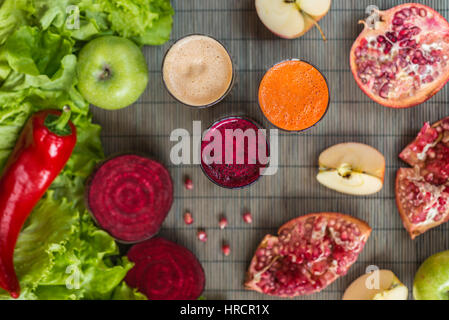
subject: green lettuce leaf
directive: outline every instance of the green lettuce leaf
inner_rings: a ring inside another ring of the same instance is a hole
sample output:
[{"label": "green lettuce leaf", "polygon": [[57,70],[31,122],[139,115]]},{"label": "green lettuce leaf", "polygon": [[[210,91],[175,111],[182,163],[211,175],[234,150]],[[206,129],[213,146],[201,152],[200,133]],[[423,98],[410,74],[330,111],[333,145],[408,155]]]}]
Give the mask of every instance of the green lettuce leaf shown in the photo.
[{"label": "green lettuce leaf", "polygon": [[[0,45],[2,40],[2,33],[6,36],[25,21],[30,25],[35,25],[44,30],[56,29],[60,33],[77,40],[86,41],[98,36],[113,34],[132,39],[140,45],[160,45],[169,40],[173,22],[174,11],[169,0],[27,0],[18,0],[17,5],[13,6],[15,0],[8,0],[4,5],[3,11],[5,16],[3,31],[0,21]],[[0,9],[0,18],[4,15]],[[75,24],[78,17],[78,25]]]},{"label": "green lettuce leaf", "polygon": [[124,37],[131,38],[136,42],[140,44],[159,45],[164,43],[169,40],[171,30],[173,21],[172,17],[174,12],[169,0],[99,0],[102,11],[108,13],[107,18],[111,25],[111,29],[115,30],[120,35]]},{"label": "green lettuce leaf", "polygon": [[[34,209],[19,236],[14,255],[14,262],[21,286],[20,299],[147,299],[143,295],[128,287],[122,280],[132,265],[126,258],[120,258],[118,247],[113,238],[96,227],[84,204],[84,187],[86,180],[98,162],[104,158],[100,137],[100,127],[92,123],[89,105],[77,90],[76,52],[84,44],[79,41],[106,34],[116,34],[130,37],[140,44],[157,44],[168,39],[171,27],[172,9],[168,0],[128,1],[108,0],[0,0],[0,137],[0,172],[4,166],[27,119],[35,112],[49,108],[59,109],[66,104],[70,106],[73,113],[72,120],[77,129],[77,143],[73,153],[66,166]],[[67,5],[77,5],[80,9],[80,30],[67,29],[66,20],[68,16]],[[0,289],[0,299],[9,299],[10,295]],[[119,19],[125,19],[126,25],[120,23]]]}]

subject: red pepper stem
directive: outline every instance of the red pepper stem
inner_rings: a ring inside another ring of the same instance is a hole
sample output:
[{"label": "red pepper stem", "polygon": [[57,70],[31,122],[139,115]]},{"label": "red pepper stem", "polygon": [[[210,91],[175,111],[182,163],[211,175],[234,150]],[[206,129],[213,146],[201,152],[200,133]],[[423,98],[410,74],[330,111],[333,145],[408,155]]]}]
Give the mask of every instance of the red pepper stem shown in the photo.
[{"label": "red pepper stem", "polygon": [[70,119],[71,115],[71,110],[69,106],[65,105],[62,110],[62,112],[60,116],[52,114],[49,114],[45,120],[45,124],[50,131],[58,135],[63,136],[71,134],[71,129],[68,123]]},{"label": "red pepper stem", "polygon": [[62,110],[61,116],[59,118],[54,124],[56,129],[59,130],[63,130],[67,124],[70,119],[71,115],[71,110],[69,106],[67,105],[65,105]]}]

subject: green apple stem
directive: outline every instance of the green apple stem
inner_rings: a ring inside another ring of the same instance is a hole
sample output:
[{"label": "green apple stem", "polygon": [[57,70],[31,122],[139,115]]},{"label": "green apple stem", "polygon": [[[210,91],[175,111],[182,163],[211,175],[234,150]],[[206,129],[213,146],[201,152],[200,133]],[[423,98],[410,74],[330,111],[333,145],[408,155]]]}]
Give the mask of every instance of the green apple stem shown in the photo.
[{"label": "green apple stem", "polygon": [[99,79],[102,80],[108,80],[111,76],[112,73],[110,67],[107,65],[106,64],[103,68],[103,72],[99,75]]}]

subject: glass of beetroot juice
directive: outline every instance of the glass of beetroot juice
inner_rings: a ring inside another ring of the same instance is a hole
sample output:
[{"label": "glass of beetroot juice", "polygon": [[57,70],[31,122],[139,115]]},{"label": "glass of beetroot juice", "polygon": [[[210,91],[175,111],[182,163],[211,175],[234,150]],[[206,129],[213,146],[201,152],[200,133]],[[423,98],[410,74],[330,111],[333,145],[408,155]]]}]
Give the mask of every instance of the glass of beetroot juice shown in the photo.
[{"label": "glass of beetroot juice", "polygon": [[219,120],[212,124],[206,132],[203,137],[201,145],[201,167],[204,173],[212,182],[221,187],[232,189],[242,188],[250,185],[258,181],[263,171],[267,166],[270,153],[266,133],[259,124],[252,120],[244,117],[234,116],[230,116]]},{"label": "glass of beetroot juice", "polygon": [[308,129],[314,126],[323,119],[328,109],[330,101],[330,92],[327,80],[323,74],[315,66],[308,62],[297,59],[293,59],[280,62],[271,67],[264,76],[260,84],[258,98],[260,108],[267,120],[273,125],[283,131],[296,132],[300,132]]}]

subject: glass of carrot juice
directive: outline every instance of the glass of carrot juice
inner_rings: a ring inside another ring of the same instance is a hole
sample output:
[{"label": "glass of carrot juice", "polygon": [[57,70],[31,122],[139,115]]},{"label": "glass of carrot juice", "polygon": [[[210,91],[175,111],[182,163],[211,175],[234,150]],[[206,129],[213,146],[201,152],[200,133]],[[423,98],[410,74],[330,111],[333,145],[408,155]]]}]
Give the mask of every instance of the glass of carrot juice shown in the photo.
[{"label": "glass of carrot juice", "polygon": [[267,71],[260,84],[258,98],[260,107],[264,115],[269,122],[276,127],[282,130],[293,132],[299,132],[310,128],[317,124],[325,115],[329,106],[330,96],[329,86],[325,77],[316,67],[305,61],[293,59],[280,62],[276,64]]}]

